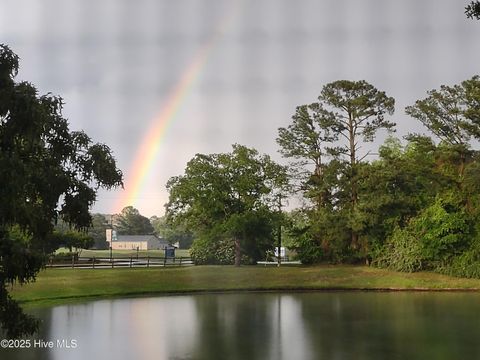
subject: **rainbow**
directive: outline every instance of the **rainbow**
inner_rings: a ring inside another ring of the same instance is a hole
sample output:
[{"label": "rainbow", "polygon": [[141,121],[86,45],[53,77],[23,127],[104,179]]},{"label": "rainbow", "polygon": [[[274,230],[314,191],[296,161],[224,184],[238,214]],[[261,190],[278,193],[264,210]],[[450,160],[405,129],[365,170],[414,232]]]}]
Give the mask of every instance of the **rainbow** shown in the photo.
[{"label": "rainbow", "polygon": [[231,9],[222,19],[216,30],[206,43],[201,46],[188,66],[187,66],[179,80],[173,88],[160,112],[153,120],[151,125],[147,130],[142,140],[131,167],[127,173],[128,176],[125,182],[124,189],[115,207],[114,212],[119,212],[123,208],[130,205],[134,206],[154,166],[163,139],[166,135],[171,124],[194,86],[195,82],[199,77],[212,51],[225,33],[232,21],[237,8],[234,3]]}]

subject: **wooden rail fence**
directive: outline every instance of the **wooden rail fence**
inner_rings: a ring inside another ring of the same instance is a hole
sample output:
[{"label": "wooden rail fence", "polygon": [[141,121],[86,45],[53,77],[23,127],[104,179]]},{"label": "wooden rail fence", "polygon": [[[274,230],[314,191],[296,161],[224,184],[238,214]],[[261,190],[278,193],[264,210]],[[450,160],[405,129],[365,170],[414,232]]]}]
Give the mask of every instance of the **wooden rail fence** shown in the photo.
[{"label": "wooden rail fence", "polygon": [[48,268],[117,268],[145,268],[156,267],[179,266],[190,266],[195,265],[190,257],[150,257],[152,256],[142,257],[133,256],[125,257],[83,257],[67,256],[65,257],[51,257],[47,264]]}]

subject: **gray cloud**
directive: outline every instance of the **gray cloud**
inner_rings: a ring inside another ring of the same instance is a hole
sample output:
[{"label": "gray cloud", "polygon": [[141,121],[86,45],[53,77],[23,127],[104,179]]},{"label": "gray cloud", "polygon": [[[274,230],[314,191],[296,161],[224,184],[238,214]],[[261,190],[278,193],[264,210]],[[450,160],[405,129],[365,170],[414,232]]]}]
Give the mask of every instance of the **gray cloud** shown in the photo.
[{"label": "gray cloud", "polygon": [[[20,78],[33,81],[43,93],[49,91],[63,95],[67,103],[65,110],[73,128],[86,130],[95,140],[110,144],[128,179],[132,161],[145,133],[166,102],[170,93],[201,47],[213,37],[219,24],[232,7],[237,7],[232,19],[209,53],[208,59],[162,141],[156,164],[136,205],[146,215],[160,214],[167,195],[164,186],[167,179],[182,172],[186,162],[197,152],[228,151],[231,143],[237,142],[256,147],[278,158],[275,140],[277,128],[288,124],[296,106],[314,101],[325,83],[339,79],[366,79],[397,99],[397,111],[394,117],[401,135],[409,131],[422,131],[420,126],[404,115],[403,108],[439,85],[457,83],[478,73],[480,23],[466,20],[459,0],[298,0],[174,0],[81,0],[3,0],[0,4],[0,41],[9,44],[22,58]],[[117,197],[122,195],[118,192],[101,193],[95,211],[110,212]]]}]

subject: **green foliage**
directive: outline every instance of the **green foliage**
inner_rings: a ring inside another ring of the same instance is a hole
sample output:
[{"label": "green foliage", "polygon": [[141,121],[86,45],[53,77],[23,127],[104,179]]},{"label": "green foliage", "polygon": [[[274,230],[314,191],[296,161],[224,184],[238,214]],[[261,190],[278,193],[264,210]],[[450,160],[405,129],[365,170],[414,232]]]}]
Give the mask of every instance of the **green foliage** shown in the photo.
[{"label": "green foliage", "polygon": [[471,128],[472,135],[479,140],[480,134],[474,129],[478,129],[480,122],[480,76],[476,75],[470,79],[462,82],[462,86],[465,92],[466,109],[464,114],[466,118],[475,125]]},{"label": "green foliage", "polygon": [[[65,247],[69,248],[69,252],[73,252],[73,248],[80,249],[88,249],[95,245],[95,240],[89,231],[93,228],[91,227],[86,230],[76,230],[67,223],[65,223],[62,219],[58,219],[54,227],[53,231],[47,238],[47,243],[49,248],[47,253],[51,253],[60,248]],[[99,218],[94,215],[92,218]]]},{"label": "green foliage", "polygon": [[[359,152],[361,141],[370,142],[374,140],[377,132],[381,129],[393,131],[395,124],[386,119],[386,115],[393,115],[395,100],[365,81],[355,81],[341,80],[324,85],[316,103],[300,106],[292,118],[292,124],[285,128],[280,128],[277,141],[281,148],[280,152],[286,157],[295,159],[294,164],[304,166],[302,176],[296,174],[296,178],[301,180],[300,188],[306,198],[314,204],[315,211],[310,214],[328,213],[328,225],[319,225],[316,221],[312,221],[309,240],[303,243],[299,254],[308,253],[322,254],[334,261],[351,257],[346,255],[351,249],[359,251],[359,257],[366,253],[366,244],[358,237],[364,226],[364,214],[358,210],[358,203],[361,196],[359,184],[361,180],[360,168],[362,164]],[[350,245],[346,247],[343,241],[346,229],[350,232]],[[317,242],[325,251],[319,252],[306,250],[314,247]],[[338,234],[325,236],[325,232],[330,233],[332,227],[339,230]],[[313,166],[313,170],[304,167],[309,164]],[[334,226],[339,223],[347,228]],[[331,160],[327,163],[325,158],[327,155]],[[313,261],[313,257],[309,256],[309,261]]]},{"label": "green foliage", "polygon": [[9,283],[12,284],[18,281],[20,284],[34,281],[39,268],[43,265],[45,255],[42,250],[35,247],[32,243],[32,235],[27,232],[17,225],[11,225],[8,229],[3,227],[1,235],[0,249],[2,256],[2,270],[0,274],[2,280],[9,280]]},{"label": "green foliage", "polygon": [[411,136],[407,145],[403,147],[398,139],[389,138],[379,149],[380,159],[367,164],[362,164],[359,171],[361,179],[359,186],[362,195],[359,200],[358,211],[362,215],[357,217],[362,223],[361,234],[364,238],[370,257],[374,257],[376,249],[380,248],[384,245],[387,238],[392,235],[395,228],[406,226],[409,220],[434,201],[436,195],[444,185],[444,178],[437,170],[435,159],[436,148],[429,138],[418,136]]},{"label": "green foliage", "polygon": [[87,249],[91,248],[94,244],[94,239],[86,232],[82,232],[71,230],[63,232],[54,231],[49,237],[53,248],[67,247],[72,253],[72,248],[81,249]]},{"label": "green foliage", "polygon": [[396,228],[388,240],[383,252],[374,262],[377,266],[387,267],[393,270],[410,272],[428,269],[436,270],[450,266],[457,256],[461,256],[469,248],[473,230],[471,219],[461,208],[456,200],[449,195],[445,198],[437,197],[434,203],[425,209],[416,217],[411,220],[405,228]]},{"label": "green foliage", "polygon": [[35,280],[38,271],[42,266],[45,260],[42,252],[34,246],[32,246],[31,235],[27,233],[16,224],[8,228],[4,227],[0,228],[0,253],[2,257],[1,262],[0,280],[2,284],[0,287],[0,323],[7,337],[12,338],[17,338],[27,334],[32,334],[37,330],[39,323],[36,319],[31,316],[24,313],[19,305],[11,297],[8,292],[6,284],[12,284],[16,282],[16,279],[20,279],[19,283],[27,283]]},{"label": "green foliage", "polygon": [[478,220],[478,213],[472,216],[474,224],[472,233],[469,239],[470,246],[464,251],[453,258],[451,263],[438,267],[436,271],[447,275],[470,278],[480,278],[480,235],[479,237],[480,224]]},{"label": "green foliage", "polygon": [[75,229],[87,229],[92,221],[88,209],[96,199],[96,190],[102,186],[107,189],[121,185],[122,177],[109,148],[103,144],[94,144],[84,132],[68,130],[68,121],[62,116],[63,100],[50,94],[40,95],[35,87],[27,82],[14,82],[18,69],[18,57],[6,45],[0,45],[0,239],[0,322],[8,337],[31,333],[37,324],[31,318],[22,314],[21,310],[8,295],[7,286],[16,282],[22,284],[34,280],[48,253],[52,251],[50,238],[55,221],[61,218]]},{"label": "green foliage", "polygon": [[323,107],[330,108],[334,115],[335,121],[334,129],[344,135],[349,141],[346,148],[349,152],[352,150],[350,142],[353,138],[361,137],[366,141],[373,141],[376,132],[382,128],[392,130],[396,124],[385,119],[385,114],[393,115],[395,99],[386,96],[385,92],[380,91],[366,81],[356,81],[340,80],[328,84],[323,87],[319,100]]},{"label": "green foliage", "polygon": [[288,231],[291,243],[291,247],[297,254],[297,258],[306,264],[310,264],[323,262],[336,263],[355,262],[354,255],[350,248],[350,234],[348,226],[345,222],[347,218],[340,213],[328,210],[321,210],[317,211],[313,210],[305,213],[303,217],[296,216],[296,221],[291,221],[288,225]]},{"label": "green foliage", "polygon": [[309,161],[314,165],[319,167],[322,163],[322,157],[324,154],[324,147],[326,143],[330,143],[338,139],[338,134],[334,132],[333,126],[335,123],[335,117],[333,113],[326,110],[318,103],[314,103],[309,105],[304,105],[297,107],[296,112],[292,117],[292,123],[286,128],[279,128],[277,142],[281,147],[280,151],[284,157],[298,159],[303,165]]},{"label": "green foliage", "polygon": [[234,214],[224,223],[225,232],[230,234],[234,237],[241,238],[241,243],[242,263],[247,263],[252,264],[264,259],[267,251],[272,250],[277,245],[276,241],[279,227],[283,222],[283,218],[276,211],[272,211],[264,207],[257,210],[246,212],[242,214]]},{"label": "green foliage", "polygon": [[165,216],[161,217],[153,216],[150,220],[156,234],[169,242],[169,244],[173,244],[178,243],[180,249],[188,249],[192,245],[194,238],[193,233],[186,228],[185,224],[177,223],[179,224],[174,224],[168,223]]},{"label": "green foliage", "polygon": [[413,229],[415,234],[421,242],[423,257],[432,264],[441,263],[449,263],[451,259],[462,252],[468,247],[471,236],[471,225],[467,215],[455,202],[449,199],[446,200],[439,198],[432,205],[424,210],[413,222]]},{"label": "green foliage", "polygon": [[478,248],[466,251],[452,259],[452,262],[446,266],[441,266],[436,269],[437,272],[452,276],[462,277],[469,278],[480,278],[480,253]]},{"label": "green foliage", "polygon": [[49,256],[49,261],[57,262],[58,263],[63,262],[61,261],[68,263],[66,264],[71,264],[72,258],[73,257],[77,262],[79,257],[79,253],[78,252],[74,252],[66,251],[68,252],[61,251],[60,252],[56,252],[53,254]]},{"label": "green foliage", "polygon": [[296,209],[289,211],[285,211],[283,214],[282,239],[282,245],[290,249],[294,248],[297,240],[298,234],[302,234],[309,225],[309,220],[305,212],[301,209]]},{"label": "green foliage", "polygon": [[267,252],[272,250],[275,245],[273,241],[274,229],[279,220],[276,215],[263,210],[247,212],[241,214],[234,214],[223,223],[220,223],[209,231],[202,232],[199,238],[194,240],[189,252],[196,264],[208,264],[231,265],[235,264],[235,245],[234,238],[237,237],[241,238],[241,256],[240,263],[245,265],[254,264],[258,261],[264,259]]},{"label": "green foliage", "polygon": [[[409,106],[405,109],[407,114],[418,120],[438,138],[452,145],[465,145],[469,141],[473,134],[479,131],[478,124],[473,123],[467,116],[469,108],[466,91],[464,84],[459,85],[449,86],[442,85],[439,90],[432,90],[428,92],[428,97],[422,100],[417,100],[413,106]],[[478,78],[474,78],[470,80],[471,84],[475,83],[478,88]]]},{"label": "green foliage", "polygon": [[[275,163],[267,156],[260,156],[256,150],[234,144],[232,153],[204,155],[198,154],[188,163],[184,175],[171,178],[167,185],[170,195],[167,206],[167,221],[171,224],[185,224],[199,239],[194,242],[192,248],[193,254],[199,253],[197,248],[207,243],[229,241],[239,241],[240,253],[236,253],[235,264],[240,265],[242,253],[254,261],[261,258],[261,253],[267,248],[273,248],[274,234],[278,221],[276,211],[276,203],[279,195],[287,184],[286,170]],[[207,242],[206,237],[212,237]]]},{"label": "green foliage", "polygon": [[213,237],[200,237],[194,241],[190,249],[190,254],[195,264],[200,265],[208,264],[221,265],[230,265],[234,264],[235,256],[235,248],[234,243],[231,239],[220,237],[217,238]]},{"label": "green foliage", "polygon": [[108,244],[106,240],[106,230],[108,225],[107,220],[105,216],[101,214],[92,214],[92,221],[91,225],[88,229],[88,234],[92,238],[94,242],[93,247],[96,249],[108,249]]},{"label": "green foliage", "polygon": [[0,297],[2,300],[2,304],[0,310],[0,321],[5,332],[6,337],[11,338],[19,338],[27,334],[32,334],[36,332],[41,322],[31,315],[25,314],[19,305],[9,294],[6,288],[2,287],[0,289]]},{"label": "green foliage", "polygon": [[415,272],[423,269],[423,257],[422,248],[420,243],[411,232],[406,229],[397,228],[393,232],[381,254],[375,257],[371,263],[375,266],[387,268],[395,271],[410,272]]},{"label": "green foliage", "polygon": [[295,241],[292,247],[297,253],[297,258],[304,264],[311,264],[320,263],[325,257],[323,252],[318,241],[312,237],[307,228],[301,229],[292,229],[290,235],[295,237]]},{"label": "green foliage", "polygon": [[[325,205],[327,194],[326,189],[318,189],[323,181],[324,175],[324,157],[327,155],[325,145],[338,139],[338,133],[332,130],[335,123],[334,113],[325,110],[318,102],[310,105],[304,105],[297,107],[296,112],[292,117],[292,123],[286,128],[279,128],[277,142],[281,146],[280,151],[283,156],[292,159],[291,167],[294,171],[294,177],[299,186],[305,193],[310,192],[309,197],[320,207]],[[313,172],[307,169],[313,166]]]},{"label": "green foliage", "polygon": [[114,227],[115,227],[119,235],[146,235],[154,233],[154,229],[148,218],[140,214],[138,210],[132,206],[128,206],[122,209],[121,213],[116,216]]},{"label": "green foliage", "polygon": [[441,141],[441,150],[437,153],[445,157],[439,159],[444,168],[461,188],[466,164],[471,161],[470,140],[473,138],[480,139],[480,79],[478,75],[457,85],[451,86],[442,85],[439,90],[432,90],[428,92],[428,97],[422,100],[417,100],[414,105],[406,107],[406,113],[418,120]]},{"label": "green foliage", "polygon": [[373,140],[379,129],[393,130],[395,124],[384,118],[394,110],[394,100],[365,81],[336,81],[324,86],[317,103],[298,107],[290,125],[279,129],[278,143],[284,156],[293,160],[296,171],[294,175],[307,202],[302,214],[306,220],[290,224],[288,236],[300,259],[305,263],[324,262],[353,262],[367,259],[378,265],[404,271],[427,269],[449,273],[462,273],[459,269],[468,268],[463,273],[475,274],[476,249],[470,245],[480,232],[472,226],[480,217],[480,153],[472,149],[471,141],[480,139],[480,76],[475,76],[456,85],[429,91],[427,97],[406,108],[407,114],[418,120],[437,137],[438,143],[425,135],[411,134],[405,137],[407,144],[390,136],[379,149],[379,158],[369,162],[359,157],[360,142]]}]

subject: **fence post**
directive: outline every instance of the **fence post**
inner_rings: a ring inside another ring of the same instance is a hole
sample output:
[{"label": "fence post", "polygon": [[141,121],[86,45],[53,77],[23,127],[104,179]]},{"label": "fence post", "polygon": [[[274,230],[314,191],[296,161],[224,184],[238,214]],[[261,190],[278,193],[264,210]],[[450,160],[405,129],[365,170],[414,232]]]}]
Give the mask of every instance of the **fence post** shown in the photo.
[{"label": "fence post", "polygon": [[92,268],[95,269],[95,256],[93,257]]},{"label": "fence post", "polygon": [[72,256],[72,269],[74,269],[75,265],[75,258],[73,254]]},{"label": "fence post", "polygon": [[130,256],[130,268],[132,268],[132,256]]},{"label": "fence post", "polygon": [[182,264],[182,257],[180,257],[180,261],[179,266],[183,265]]},{"label": "fence post", "polygon": [[166,263],[167,259],[166,254],[165,252],[164,261],[164,267],[166,267]]},{"label": "fence post", "polygon": [[110,258],[112,270],[114,267],[114,258],[112,257]]},{"label": "fence post", "polygon": [[149,256],[147,256],[147,268],[149,268]]}]

